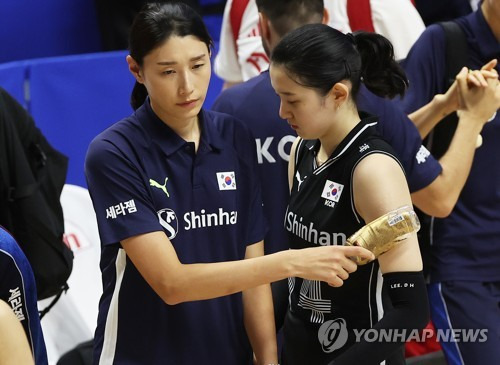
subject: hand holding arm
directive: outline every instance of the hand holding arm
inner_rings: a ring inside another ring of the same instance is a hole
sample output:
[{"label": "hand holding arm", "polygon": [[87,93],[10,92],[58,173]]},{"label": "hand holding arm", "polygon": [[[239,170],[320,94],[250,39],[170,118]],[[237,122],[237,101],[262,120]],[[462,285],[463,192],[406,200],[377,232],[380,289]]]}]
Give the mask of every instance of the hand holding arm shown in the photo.
[{"label": "hand holding arm", "polygon": [[295,250],[282,251],[274,254],[242,260],[199,264],[184,264],[180,262],[170,241],[163,232],[158,231],[131,237],[120,242],[127,255],[146,281],[165,302],[172,305],[187,301],[209,299],[231,294],[290,277],[295,276],[313,280],[325,281],[335,286],[343,285],[342,277],[346,274],[355,271],[357,267],[348,257],[359,256],[367,258],[373,258],[372,252],[360,247],[326,246]]}]

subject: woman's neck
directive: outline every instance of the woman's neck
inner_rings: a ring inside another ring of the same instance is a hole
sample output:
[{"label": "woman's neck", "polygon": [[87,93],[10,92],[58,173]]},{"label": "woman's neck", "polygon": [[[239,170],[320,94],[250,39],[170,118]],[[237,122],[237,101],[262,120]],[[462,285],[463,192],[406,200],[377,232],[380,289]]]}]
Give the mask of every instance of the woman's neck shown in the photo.
[{"label": "woman's neck", "polygon": [[171,129],[187,142],[193,142],[195,146],[195,151],[199,150],[198,149],[201,134],[199,125],[198,116],[188,121],[184,121],[175,123],[167,123]]},{"label": "woman's neck", "polygon": [[322,164],[331,156],[333,152],[359,122],[360,120],[357,109],[346,107],[346,110],[338,113],[330,129],[324,135],[319,138],[321,145],[317,155],[317,160],[318,164]]},{"label": "woman's neck", "polygon": [[167,115],[160,110],[155,110],[154,105],[150,105],[155,113],[162,121],[164,123],[183,139],[188,142],[193,142],[195,145],[195,151],[197,151],[200,139],[201,134],[198,115],[190,119],[177,119]]}]

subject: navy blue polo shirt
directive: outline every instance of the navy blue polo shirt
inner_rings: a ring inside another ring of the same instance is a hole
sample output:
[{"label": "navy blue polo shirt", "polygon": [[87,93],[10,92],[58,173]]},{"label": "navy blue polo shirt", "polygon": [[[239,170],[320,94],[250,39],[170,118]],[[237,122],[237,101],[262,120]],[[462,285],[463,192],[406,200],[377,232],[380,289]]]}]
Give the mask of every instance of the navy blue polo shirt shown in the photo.
[{"label": "navy blue polo shirt", "polygon": [[[288,188],[287,167],[291,143],[297,136],[284,119],[279,118],[280,100],[271,84],[269,72],[265,71],[258,76],[244,83],[232,87],[221,93],[213,105],[212,109],[230,114],[245,122],[255,137],[258,165],[262,179],[262,189],[267,218],[272,223],[265,239],[266,253],[271,253],[289,248],[288,236],[282,225],[288,201]],[[422,145],[420,135],[413,124],[396,103],[376,96],[362,85],[358,97],[358,109],[380,117],[376,130],[395,150],[404,168],[411,192],[416,191],[430,184],[441,173],[441,166]]]},{"label": "navy blue polo shirt", "polygon": [[0,299],[6,302],[12,309],[14,313],[22,325],[27,337],[28,342],[33,353],[34,358],[36,365],[43,365],[48,363],[47,354],[37,308],[37,293],[34,275],[31,267],[26,257],[15,240],[4,228],[0,226]]},{"label": "navy blue polo shirt", "polygon": [[97,218],[102,247],[101,267],[103,280],[103,295],[101,299],[95,340],[94,363],[135,364],[244,364],[251,358],[251,351],[244,327],[241,293],[209,300],[188,302],[170,306],[164,303],[142,277],[126,255],[119,242],[126,238],[153,231],[163,231],[171,241],[181,262],[185,264],[206,263],[243,259],[247,245],[261,241],[266,233],[259,182],[254,161],[255,147],[247,129],[242,123],[227,115],[203,110],[199,113],[201,134],[198,152],[194,152],[194,145],[182,139],[157,117],[150,107],[149,100],[131,116],[115,124],[94,139],[89,148],[86,160],[86,175]]},{"label": "navy blue polo shirt", "polygon": [[[500,113],[494,119],[485,125],[482,132],[483,142],[482,146],[476,150],[470,174],[453,211],[450,216],[444,219],[435,219],[433,234],[433,262],[431,276],[434,281],[453,280],[500,280],[500,168],[498,168],[498,158],[500,154]],[[403,65],[410,81],[410,87],[403,103],[405,110],[411,112],[431,101],[434,95],[446,92],[445,77],[445,33],[438,24],[428,27],[414,45]],[[456,20],[466,34],[468,45],[468,58],[466,66],[473,69],[478,69],[492,59],[500,57],[500,45],[480,10]],[[500,72],[500,68],[497,64],[496,70]]]}]

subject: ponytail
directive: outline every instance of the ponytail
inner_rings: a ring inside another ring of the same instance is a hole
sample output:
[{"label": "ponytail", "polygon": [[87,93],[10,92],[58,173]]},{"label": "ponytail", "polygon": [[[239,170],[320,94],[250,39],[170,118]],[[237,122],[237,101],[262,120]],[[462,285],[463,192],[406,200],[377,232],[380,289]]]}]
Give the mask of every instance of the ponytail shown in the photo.
[{"label": "ponytail", "polygon": [[394,58],[394,50],[390,41],[381,35],[375,33],[361,32],[355,32],[353,35],[354,42],[361,57],[361,76],[366,87],[378,96],[392,98],[397,95],[403,96],[407,88],[409,83],[404,71],[399,64]]},{"label": "ponytail", "polygon": [[297,83],[317,90],[320,95],[324,96],[330,91],[334,84],[343,80],[349,80],[352,86],[351,91],[352,98],[355,99],[362,80],[369,90],[382,97],[393,97],[397,95],[403,95],[408,85],[408,81],[403,70],[394,59],[394,52],[391,43],[384,37],[375,33],[358,32],[346,35],[324,24],[307,24],[285,35],[273,51],[271,57],[272,64],[284,66],[287,72]]},{"label": "ponytail", "polygon": [[132,91],[131,98],[130,102],[133,109],[136,110],[144,103],[148,95],[148,93],[146,87],[142,84],[136,81]]}]

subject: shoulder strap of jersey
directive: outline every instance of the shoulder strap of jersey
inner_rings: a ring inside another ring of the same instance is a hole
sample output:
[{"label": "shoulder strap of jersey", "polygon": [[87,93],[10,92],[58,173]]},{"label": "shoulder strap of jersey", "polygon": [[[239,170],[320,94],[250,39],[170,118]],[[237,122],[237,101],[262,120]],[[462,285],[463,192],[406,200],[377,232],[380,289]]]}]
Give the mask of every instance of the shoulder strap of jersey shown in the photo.
[{"label": "shoulder strap of jersey", "polygon": [[303,138],[297,137],[299,138],[295,152],[294,161],[294,174],[297,170],[297,167],[302,159],[304,155],[304,151],[306,146],[306,142]]}]

